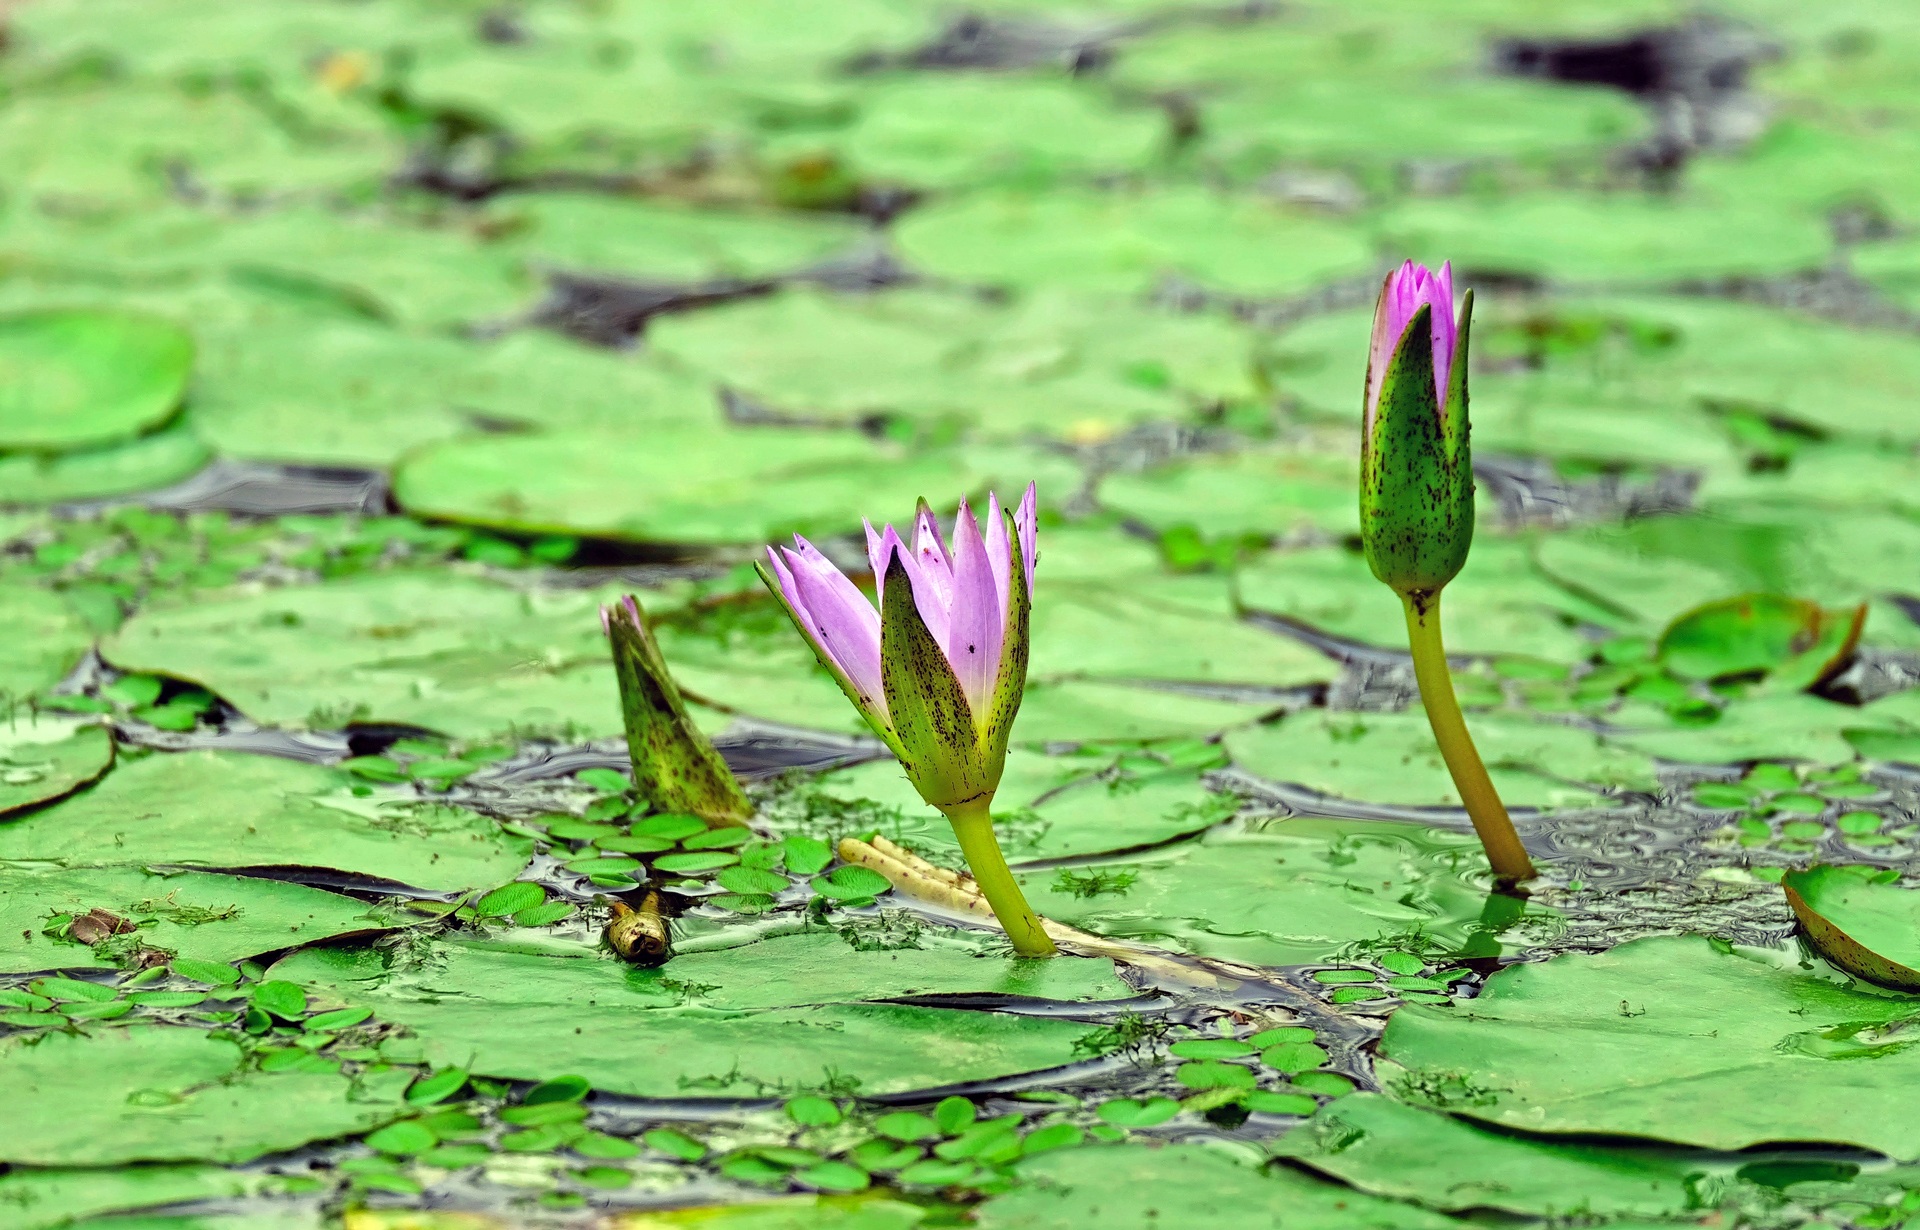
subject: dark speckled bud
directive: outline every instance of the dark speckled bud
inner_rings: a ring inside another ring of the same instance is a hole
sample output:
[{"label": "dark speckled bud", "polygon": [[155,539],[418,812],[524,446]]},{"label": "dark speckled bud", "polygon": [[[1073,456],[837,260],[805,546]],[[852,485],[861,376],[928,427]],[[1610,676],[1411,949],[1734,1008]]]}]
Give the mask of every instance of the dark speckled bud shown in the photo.
[{"label": "dark speckled bud", "polygon": [[1466,292],[1456,317],[1451,296],[1451,266],[1436,274],[1410,263],[1388,276],[1377,305],[1365,394],[1360,491],[1361,530],[1366,559],[1377,578],[1421,607],[1457,574],[1467,558],[1474,526],[1473,484],[1469,443],[1467,364],[1472,292]]}]

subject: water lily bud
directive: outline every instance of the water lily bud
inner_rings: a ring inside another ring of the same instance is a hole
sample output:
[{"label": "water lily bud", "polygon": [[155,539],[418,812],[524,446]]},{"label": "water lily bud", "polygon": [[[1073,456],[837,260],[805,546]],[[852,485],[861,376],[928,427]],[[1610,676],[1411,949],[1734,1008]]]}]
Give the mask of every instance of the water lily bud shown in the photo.
[{"label": "water lily bud", "polygon": [[1377,304],[1367,373],[1361,457],[1360,508],[1364,552],[1374,575],[1419,607],[1457,574],[1467,558],[1474,526],[1473,487],[1469,442],[1467,360],[1472,293],[1468,290],[1455,314],[1450,263],[1437,273],[1409,262],[1387,277]]},{"label": "water lily bud", "polygon": [[659,809],[696,815],[716,827],[743,824],[754,812],[733,774],[705,734],[693,722],[635,597],[602,608],[603,627],[611,644],[636,792]]},{"label": "water lily bud", "polygon": [[773,548],[761,574],[848,697],[902,765],[925,801],[942,810],[989,802],[1002,774],[1009,732],[1023,693],[1027,669],[1031,578],[1037,559],[1037,510],[1031,485],[1017,510],[1004,512],[991,496],[985,534],[963,501],[950,544],[942,539],[930,509],[922,502],[909,545],[890,525],[882,532],[867,526],[869,560],[879,589],[878,610],[836,566],[806,540],[796,537],[794,548]]}]

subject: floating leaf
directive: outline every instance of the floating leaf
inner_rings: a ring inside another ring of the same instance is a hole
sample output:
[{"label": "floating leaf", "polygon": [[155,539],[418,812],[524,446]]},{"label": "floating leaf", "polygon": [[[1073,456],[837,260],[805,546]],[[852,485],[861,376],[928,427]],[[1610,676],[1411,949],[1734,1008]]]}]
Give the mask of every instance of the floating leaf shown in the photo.
[{"label": "floating leaf", "polygon": [[1813,947],[1836,966],[1871,982],[1909,992],[1920,992],[1920,893],[1900,886],[1895,875],[1878,868],[1819,865],[1787,873],[1781,881],[1786,897]]},{"label": "floating leaf", "polygon": [[1809,601],[1768,594],[1750,594],[1700,606],[1676,618],[1662,634],[1657,648],[1662,661],[1676,673],[1689,678],[1709,680],[1767,673],[1778,687],[1808,688],[1840,671],[1852,656],[1868,611],[1865,603],[1850,610],[1827,610]]}]

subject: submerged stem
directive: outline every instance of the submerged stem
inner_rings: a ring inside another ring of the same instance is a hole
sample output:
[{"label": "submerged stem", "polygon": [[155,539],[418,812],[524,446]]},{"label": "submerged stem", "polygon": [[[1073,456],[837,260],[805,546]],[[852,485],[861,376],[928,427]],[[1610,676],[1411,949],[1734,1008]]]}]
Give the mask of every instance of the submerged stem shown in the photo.
[{"label": "submerged stem", "polygon": [[1025,899],[1004,858],[993,830],[989,799],[977,800],[941,809],[952,823],[964,857],[982,895],[1012,942],[1016,954],[1025,958],[1055,955],[1056,946]]},{"label": "submerged stem", "polygon": [[1413,662],[1421,698],[1433,732],[1451,776],[1499,882],[1509,886],[1533,878],[1536,872],[1494,787],[1468,731],[1454,691],[1441,638],[1438,592],[1419,603],[1403,596]]}]

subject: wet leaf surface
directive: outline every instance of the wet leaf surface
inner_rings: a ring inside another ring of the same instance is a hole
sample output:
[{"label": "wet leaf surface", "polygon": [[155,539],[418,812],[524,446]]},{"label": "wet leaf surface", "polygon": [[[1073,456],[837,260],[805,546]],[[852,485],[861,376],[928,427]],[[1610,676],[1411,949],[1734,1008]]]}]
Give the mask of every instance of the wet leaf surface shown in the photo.
[{"label": "wet leaf surface", "polygon": [[1920,930],[1916,929],[1920,906],[1914,893],[1877,868],[1818,865],[1783,876],[1782,885],[1808,939],[1817,952],[1845,971],[1880,985],[1907,992],[1920,992]]},{"label": "wet leaf surface", "polygon": [[1823,1141],[1861,1145],[1904,1160],[1920,1154],[1920,1137],[1900,1109],[1917,1058],[1907,1036],[1915,1002],[1909,997],[1852,985],[1818,965],[1804,969],[1785,952],[1725,950],[1699,937],[1637,940],[1606,953],[1565,957],[1543,965],[1514,967],[1490,979],[1482,995],[1461,1008],[1403,1007],[1389,1024],[1382,1053],[1405,1071],[1397,1090],[1413,1100],[1497,1125],[1551,1133],[1595,1133],[1661,1139],[1725,1150],[1778,1141]]}]

